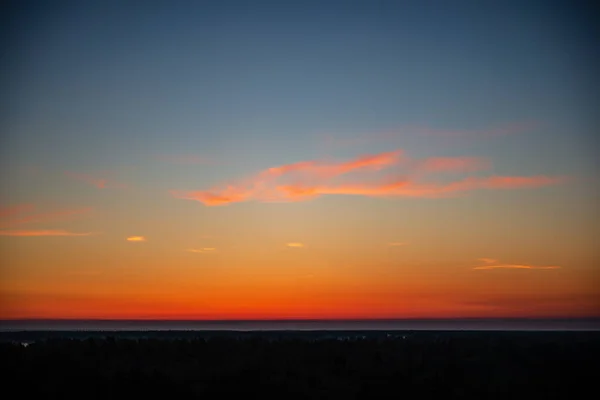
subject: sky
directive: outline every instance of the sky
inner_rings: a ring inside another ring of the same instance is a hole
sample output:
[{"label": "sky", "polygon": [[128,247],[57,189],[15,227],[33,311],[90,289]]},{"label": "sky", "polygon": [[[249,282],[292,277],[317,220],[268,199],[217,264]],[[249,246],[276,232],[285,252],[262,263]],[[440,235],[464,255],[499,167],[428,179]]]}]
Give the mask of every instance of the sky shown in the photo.
[{"label": "sky", "polygon": [[2,132],[0,144],[0,319],[54,318],[117,319],[334,319],[600,316],[599,187],[598,137],[598,38],[591,11],[577,2],[362,1],[76,2],[14,2],[3,17]]}]

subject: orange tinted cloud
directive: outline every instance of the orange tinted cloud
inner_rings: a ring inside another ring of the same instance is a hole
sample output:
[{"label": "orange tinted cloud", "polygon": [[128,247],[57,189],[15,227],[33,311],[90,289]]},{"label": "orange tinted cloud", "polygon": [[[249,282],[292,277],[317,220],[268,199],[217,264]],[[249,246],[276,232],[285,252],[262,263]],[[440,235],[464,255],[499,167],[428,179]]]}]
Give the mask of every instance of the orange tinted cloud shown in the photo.
[{"label": "orange tinted cloud", "polygon": [[93,235],[98,233],[91,232],[79,233],[62,230],[13,230],[9,231],[0,231],[0,235],[3,236],[31,237],[48,236],[88,236]]},{"label": "orange tinted cloud", "polygon": [[398,247],[408,245],[408,243],[406,242],[392,242],[388,243],[388,246],[393,247]]},{"label": "orange tinted cloud", "polygon": [[312,186],[292,185],[280,186],[276,188],[283,193],[289,200],[300,200],[308,198],[313,198],[320,195],[359,195],[373,197],[440,197],[449,196],[461,192],[477,189],[504,189],[547,186],[561,182],[561,178],[556,178],[541,176],[531,177],[502,177],[480,178],[469,178],[447,184],[421,184],[405,180],[393,183],[375,184],[348,184],[333,186]]},{"label": "orange tinted cloud", "polygon": [[93,186],[100,189],[109,188],[125,188],[126,185],[116,182],[113,180],[102,176],[70,172],[68,171],[64,173],[70,177],[76,180],[82,181]]},{"label": "orange tinted cloud", "polygon": [[[269,168],[244,181],[207,190],[181,192],[172,190],[171,195],[178,198],[198,201],[208,206],[224,205],[251,200],[266,201],[302,201],[316,198],[322,195],[357,195],[375,197],[442,197],[476,189],[505,189],[546,186],[562,182],[564,178],[543,176],[507,176],[469,177],[449,183],[425,183],[418,180],[425,175],[438,172],[451,171],[467,172],[486,168],[490,165],[486,159],[475,157],[465,157],[429,158],[412,166],[401,178],[397,172],[384,180],[379,177],[372,179],[373,173],[392,166],[396,166],[406,158],[401,150],[370,155],[365,155],[346,162],[329,162],[305,161]],[[345,183],[336,182],[334,178],[361,170],[370,171],[371,178],[365,177],[346,179]]]},{"label": "orange tinted cloud", "polygon": [[302,248],[306,246],[302,243],[298,242],[291,242],[286,244],[287,247],[296,248]]},{"label": "orange tinted cloud", "polygon": [[193,200],[201,202],[207,206],[216,206],[245,201],[251,199],[251,193],[240,188],[231,187],[229,188],[217,193],[213,193],[205,191],[193,191],[187,192],[175,191],[171,191],[171,193],[174,197],[182,199]]},{"label": "orange tinted cloud", "polygon": [[314,161],[307,161],[270,168],[259,175],[262,176],[269,176],[276,177],[293,172],[298,172],[308,174],[322,178],[330,178],[344,174],[355,170],[364,169],[378,170],[398,163],[402,154],[401,150],[371,155],[362,156],[350,161],[338,163],[325,163]]},{"label": "orange tinted cloud", "polygon": [[501,188],[540,187],[564,182],[566,178],[562,177],[534,176],[529,177],[523,176],[494,176],[479,181],[479,186],[492,189]]},{"label": "orange tinted cloud", "polygon": [[244,182],[213,189],[209,191],[190,191],[186,192],[176,191],[171,191],[172,195],[177,198],[199,201],[208,206],[222,205],[256,199],[265,201],[274,200],[285,200],[286,196],[281,197],[283,193],[272,184],[280,177],[291,176],[301,180],[326,180],[356,170],[366,169],[379,170],[397,163],[403,151],[397,149],[396,151],[364,156],[346,162],[332,163],[326,163],[314,161],[304,161],[270,168],[259,173],[255,177]]},{"label": "orange tinted cloud", "polygon": [[504,269],[557,269],[561,267],[557,266],[538,266],[522,264],[500,264],[497,260],[489,258],[479,258],[478,260],[486,265],[477,266],[472,269],[477,270],[481,270]]},{"label": "orange tinted cloud", "polygon": [[146,241],[146,238],[142,236],[129,236],[131,237],[127,237],[126,240],[132,242],[142,242]]},{"label": "orange tinted cloud", "polygon": [[557,266],[539,266],[527,265],[505,264],[499,265],[487,265],[475,267],[472,269],[478,270],[501,269],[557,269],[561,267]]}]

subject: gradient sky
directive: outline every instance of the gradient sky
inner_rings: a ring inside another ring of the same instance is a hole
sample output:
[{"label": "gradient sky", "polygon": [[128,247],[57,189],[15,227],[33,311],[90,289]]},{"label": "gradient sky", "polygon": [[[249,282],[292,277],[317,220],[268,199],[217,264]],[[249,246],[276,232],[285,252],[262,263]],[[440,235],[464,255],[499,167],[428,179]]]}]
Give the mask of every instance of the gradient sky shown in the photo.
[{"label": "gradient sky", "polygon": [[591,11],[566,1],[272,2],[42,2],[22,1],[8,10],[4,26],[0,218],[0,318],[196,318],[201,319],[600,316],[599,196],[597,38]]}]

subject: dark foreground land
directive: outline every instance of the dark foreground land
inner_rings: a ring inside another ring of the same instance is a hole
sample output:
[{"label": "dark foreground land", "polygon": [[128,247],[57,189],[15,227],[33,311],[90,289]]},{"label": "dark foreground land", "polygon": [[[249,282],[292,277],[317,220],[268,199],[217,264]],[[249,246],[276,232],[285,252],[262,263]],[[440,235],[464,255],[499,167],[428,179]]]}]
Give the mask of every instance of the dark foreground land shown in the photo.
[{"label": "dark foreground land", "polygon": [[377,332],[262,332],[258,333],[222,332],[95,332],[4,332],[0,333],[0,365],[4,392],[16,394],[20,397],[100,399],[116,398],[185,399],[239,398],[246,399],[368,399],[389,398],[400,399],[423,398],[458,399],[560,399],[585,398],[596,391],[600,359],[600,332]]}]

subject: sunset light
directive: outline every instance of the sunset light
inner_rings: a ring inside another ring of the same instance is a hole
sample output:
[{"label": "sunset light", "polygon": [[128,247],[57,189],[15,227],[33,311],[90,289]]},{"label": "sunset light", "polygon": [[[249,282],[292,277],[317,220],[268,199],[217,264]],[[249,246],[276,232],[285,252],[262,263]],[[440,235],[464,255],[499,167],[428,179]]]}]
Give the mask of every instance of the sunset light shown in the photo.
[{"label": "sunset light", "polygon": [[6,43],[0,208],[0,320],[62,319],[271,320],[333,320],[600,317],[600,217],[600,193],[595,55],[597,50],[585,25],[560,7],[493,2],[486,6],[393,2],[323,2],[232,3],[210,2],[164,2],[164,7],[125,2],[15,8]]}]

